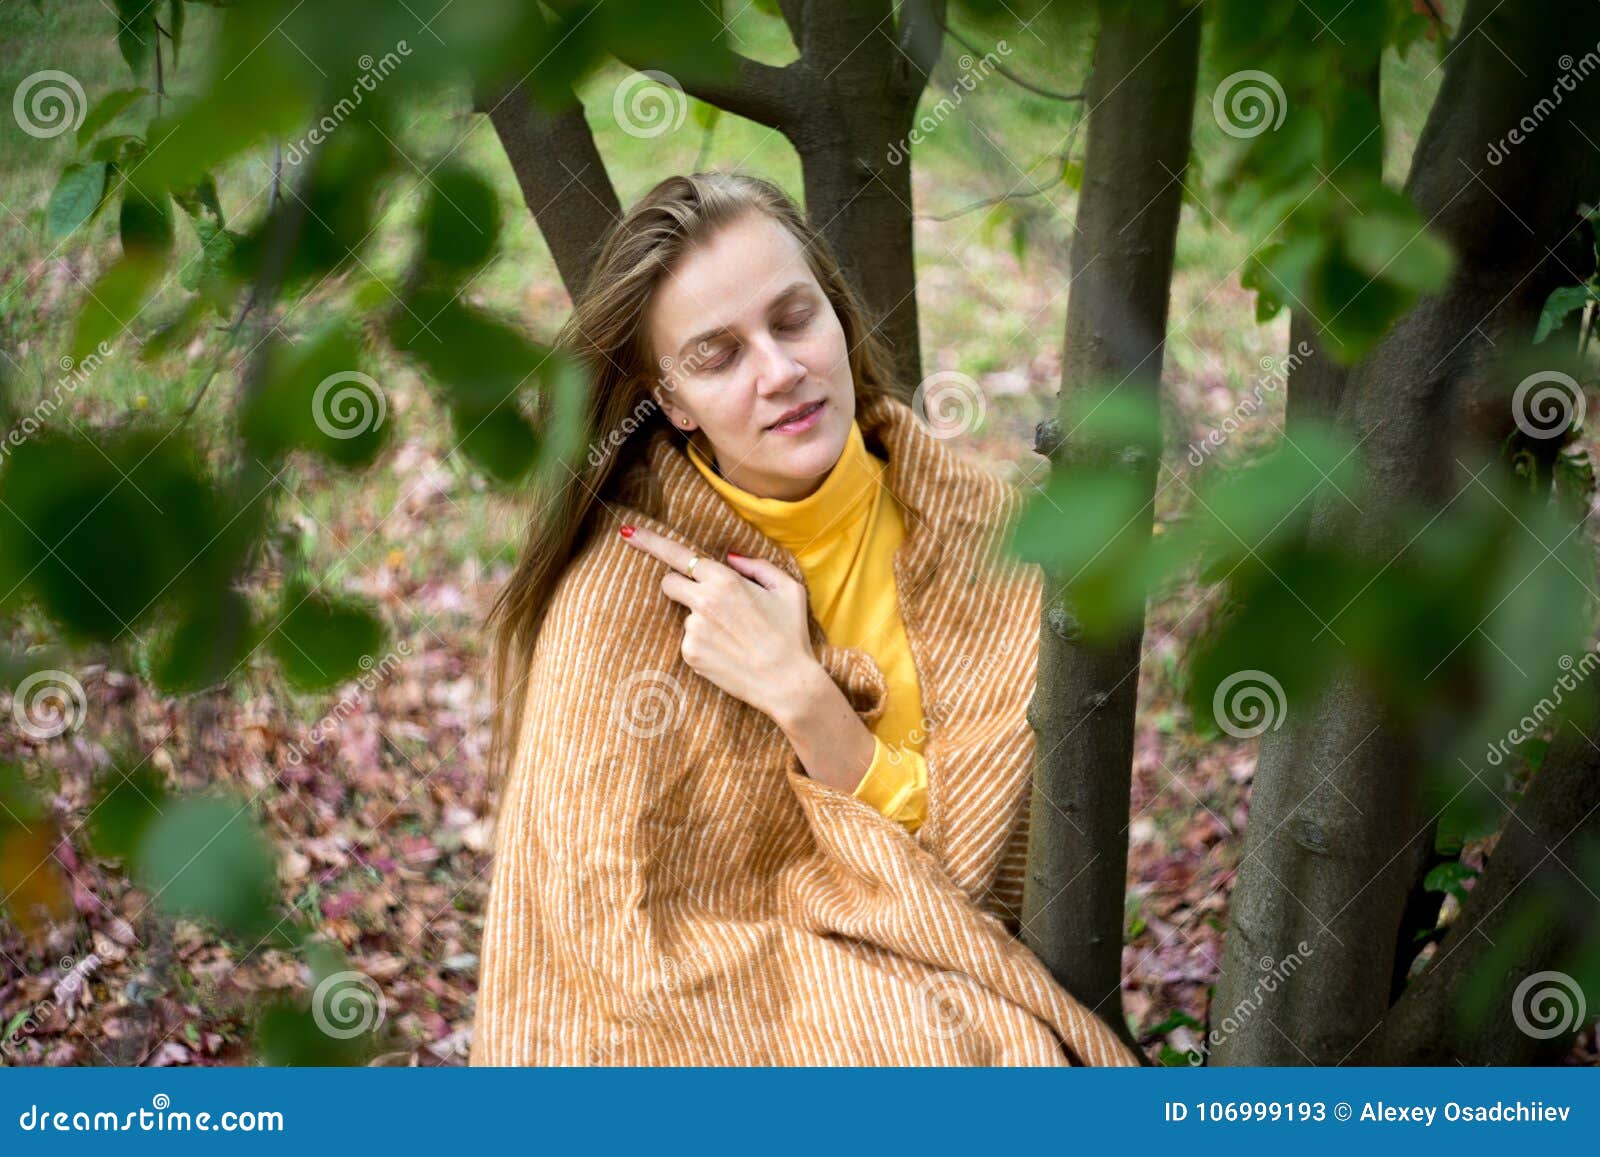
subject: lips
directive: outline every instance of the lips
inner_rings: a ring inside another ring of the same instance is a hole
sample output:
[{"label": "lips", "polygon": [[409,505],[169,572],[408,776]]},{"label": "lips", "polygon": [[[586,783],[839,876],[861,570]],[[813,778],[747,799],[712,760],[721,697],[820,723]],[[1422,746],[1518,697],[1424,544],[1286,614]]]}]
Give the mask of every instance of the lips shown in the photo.
[{"label": "lips", "polygon": [[786,412],[776,421],[770,424],[766,429],[770,430],[811,414],[815,410],[820,408],[824,403],[820,400],[796,407]]}]

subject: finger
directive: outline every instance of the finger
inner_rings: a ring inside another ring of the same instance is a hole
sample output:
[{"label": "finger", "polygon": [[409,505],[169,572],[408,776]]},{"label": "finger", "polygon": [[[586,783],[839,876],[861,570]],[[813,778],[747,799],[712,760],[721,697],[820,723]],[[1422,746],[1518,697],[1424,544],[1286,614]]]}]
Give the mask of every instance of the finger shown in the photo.
[{"label": "finger", "polygon": [[[624,525],[618,529],[626,543],[658,559],[680,574],[686,573],[690,562],[699,553],[686,546],[648,528]],[[701,554],[695,568],[695,579],[704,578],[708,568],[722,568],[722,564]]]},{"label": "finger", "polygon": [[791,580],[791,576],[780,567],[763,559],[740,555],[730,552],[727,556],[727,565],[738,573],[767,589],[774,589],[782,584],[784,580]]},{"label": "finger", "polygon": [[662,592],[670,599],[692,610],[698,609],[703,590],[697,582],[674,572],[664,575],[661,581]]}]

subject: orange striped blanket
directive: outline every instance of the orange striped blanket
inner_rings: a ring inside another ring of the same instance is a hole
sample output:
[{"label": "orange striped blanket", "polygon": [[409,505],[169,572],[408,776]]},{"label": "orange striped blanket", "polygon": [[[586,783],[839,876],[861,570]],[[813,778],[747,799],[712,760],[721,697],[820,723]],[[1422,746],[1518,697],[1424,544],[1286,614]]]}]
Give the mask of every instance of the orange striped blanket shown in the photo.
[{"label": "orange striped blanket", "polygon": [[[660,593],[661,563],[619,540],[621,522],[652,527],[715,558],[730,550],[771,560],[801,579],[794,557],[737,516],[707,484],[666,429],[655,430],[642,461],[608,497],[599,528],[562,576],[534,651],[525,720],[499,804],[471,1062],[475,1065],[1130,1065],[1135,1058],[1016,938],[1034,738],[1024,716],[1036,674],[1041,580],[1036,567],[1001,559],[994,547],[1021,500],[1009,484],[960,459],[897,400],[866,399],[856,414],[870,448],[888,458],[886,482],[906,510],[907,537],[895,560],[896,581],[927,714],[928,818],[914,836],[861,801],[811,780],[771,720],[697,676],[680,659],[682,609]],[[812,619],[816,654],[868,724],[884,709],[885,679],[866,652],[829,645]]]}]

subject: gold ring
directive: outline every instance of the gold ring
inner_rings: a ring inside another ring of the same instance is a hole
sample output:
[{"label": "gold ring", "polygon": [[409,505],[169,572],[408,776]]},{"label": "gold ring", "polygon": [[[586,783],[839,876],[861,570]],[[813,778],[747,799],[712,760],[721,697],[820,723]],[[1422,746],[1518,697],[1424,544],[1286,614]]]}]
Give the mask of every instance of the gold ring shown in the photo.
[{"label": "gold ring", "polygon": [[700,557],[696,554],[692,554],[686,568],[686,576],[693,580],[696,566]]}]

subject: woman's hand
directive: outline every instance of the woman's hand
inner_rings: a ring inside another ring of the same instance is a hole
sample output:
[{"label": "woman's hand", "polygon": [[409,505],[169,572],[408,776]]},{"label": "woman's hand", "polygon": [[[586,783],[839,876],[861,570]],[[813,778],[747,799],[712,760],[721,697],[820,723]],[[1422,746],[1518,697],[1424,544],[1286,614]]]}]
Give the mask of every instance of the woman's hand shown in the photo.
[{"label": "woman's hand", "polygon": [[793,699],[817,663],[809,641],[806,587],[778,567],[763,560],[728,554],[726,565],[710,557],[698,557],[692,579],[687,573],[693,550],[646,528],[621,527],[626,542],[667,564],[670,569],[661,582],[662,592],[688,609],[680,653],[689,667],[729,694],[775,718],[781,706]]},{"label": "woman's hand", "polygon": [[729,554],[727,565],[703,556],[695,563],[693,579],[686,575],[695,551],[646,528],[621,527],[624,540],[672,568],[661,580],[663,594],[688,608],[680,654],[688,665],[722,690],[768,715],[784,732],[809,777],[844,792],[853,792],[872,764],[877,741],[811,651],[805,587],[781,569],[763,560]]}]

